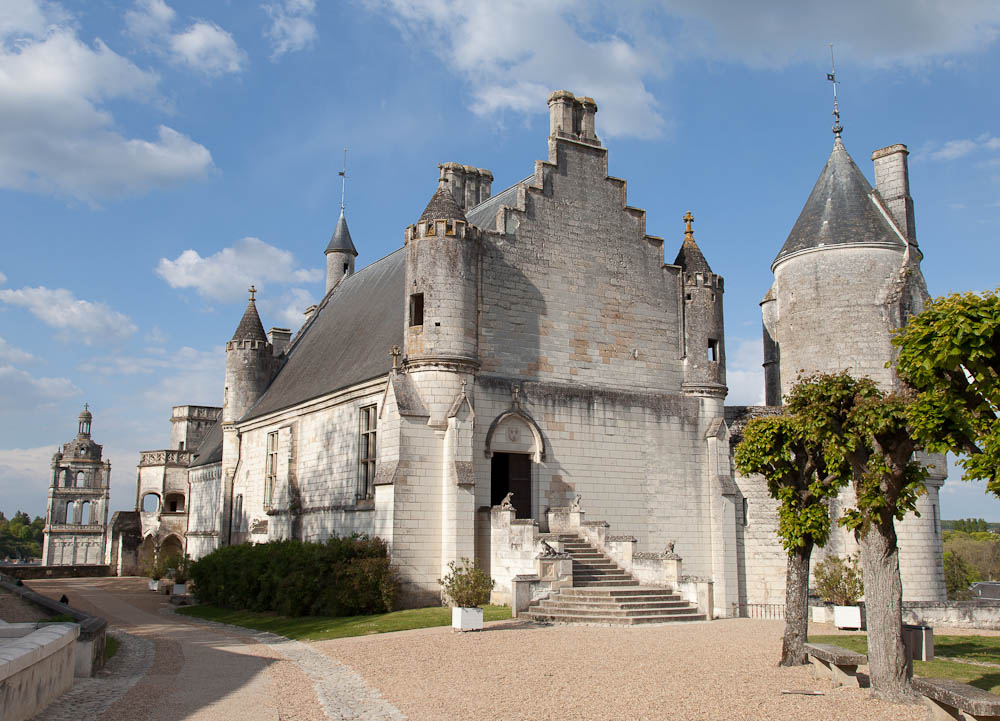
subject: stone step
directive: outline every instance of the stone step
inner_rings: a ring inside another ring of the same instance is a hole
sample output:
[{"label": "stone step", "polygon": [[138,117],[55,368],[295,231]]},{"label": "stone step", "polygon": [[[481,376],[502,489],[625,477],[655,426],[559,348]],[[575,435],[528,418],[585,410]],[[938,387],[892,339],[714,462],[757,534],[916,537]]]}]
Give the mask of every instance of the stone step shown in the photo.
[{"label": "stone step", "polygon": [[631,580],[589,580],[587,581],[581,581],[578,583],[574,580],[575,587],[589,588],[608,587],[623,587],[632,585],[633,581]]},{"label": "stone step", "polygon": [[596,572],[576,573],[574,570],[574,584],[578,581],[611,580],[617,580],[630,581],[630,584],[635,582],[630,575],[618,571]]},{"label": "stone step", "polygon": [[632,616],[624,617],[606,615],[600,616],[581,616],[574,613],[555,613],[528,611],[521,615],[536,621],[551,623],[580,623],[622,625],[633,625],[657,623],[668,623],[688,621],[700,621],[705,620],[705,615],[696,612],[687,614],[665,615]]},{"label": "stone step", "polygon": [[687,615],[697,611],[689,606],[667,609],[655,609],[651,610],[639,609],[622,609],[612,606],[604,608],[582,608],[557,604],[546,605],[544,603],[530,610],[537,613],[562,614],[572,614],[584,617],[601,616],[624,617],[633,618],[646,617],[654,615],[665,616]]},{"label": "stone step", "polygon": [[628,586],[622,587],[605,589],[595,588],[565,588],[560,590],[559,594],[572,595],[603,596],[629,597],[664,594],[668,594],[675,595],[668,589],[657,587],[641,586],[637,584],[632,584]]}]

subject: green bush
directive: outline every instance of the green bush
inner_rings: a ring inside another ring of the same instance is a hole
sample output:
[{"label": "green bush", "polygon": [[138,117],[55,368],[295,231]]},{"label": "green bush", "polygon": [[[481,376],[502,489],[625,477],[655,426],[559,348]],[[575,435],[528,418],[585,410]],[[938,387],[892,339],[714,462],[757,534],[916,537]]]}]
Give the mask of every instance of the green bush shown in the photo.
[{"label": "green bush", "polygon": [[337,616],[379,613],[393,610],[396,598],[396,583],[386,544],[381,539],[356,535],[345,538],[334,537],[323,543],[307,543],[291,540],[223,547],[191,564],[190,573],[199,601],[235,610],[268,611],[287,616],[319,615]]},{"label": "green bush", "polygon": [[853,556],[845,558],[837,556],[828,556],[815,565],[814,576],[816,590],[824,601],[841,606],[848,606],[857,604],[864,591],[861,571],[859,570],[857,558]]},{"label": "green bush", "polygon": [[495,584],[489,575],[477,567],[467,558],[461,558],[458,564],[450,562],[448,566],[449,572],[443,579],[439,579],[451,604],[458,607],[470,608],[479,606],[489,602],[491,592]]}]

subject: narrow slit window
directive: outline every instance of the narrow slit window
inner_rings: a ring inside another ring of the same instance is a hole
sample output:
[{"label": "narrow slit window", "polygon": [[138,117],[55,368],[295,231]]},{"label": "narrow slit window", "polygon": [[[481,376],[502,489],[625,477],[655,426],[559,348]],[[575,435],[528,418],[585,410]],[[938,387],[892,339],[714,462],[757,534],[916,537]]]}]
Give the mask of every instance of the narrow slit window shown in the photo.
[{"label": "narrow slit window", "polygon": [[271,498],[277,475],[278,437],[278,432],[276,431],[267,434],[266,469],[264,495],[264,505],[269,508],[271,504]]},{"label": "narrow slit window", "polygon": [[410,295],[410,326],[422,326],[424,322],[424,293],[415,293]]},{"label": "narrow slit window", "polygon": [[359,466],[358,488],[357,495],[358,500],[371,500],[374,496],[374,485],[376,461],[377,417],[377,406],[372,405],[360,408]]},{"label": "narrow slit window", "polygon": [[719,341],[714,339],[708,339],[707,355],[709,362],[719,362]]}]

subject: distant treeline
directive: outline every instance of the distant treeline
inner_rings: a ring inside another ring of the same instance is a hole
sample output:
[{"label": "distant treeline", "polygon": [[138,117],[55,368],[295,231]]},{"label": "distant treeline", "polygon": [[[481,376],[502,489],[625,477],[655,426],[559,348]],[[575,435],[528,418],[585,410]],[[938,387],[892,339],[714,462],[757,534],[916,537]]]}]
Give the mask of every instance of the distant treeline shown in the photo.
[{"label": "distant treeline", "polygon": [[976,519],[971,518],[956,520],[942,520],[941,525],[942,531],[959,531],[967,533],[984,532],[1000,532],[1000,522],[988,522],[981,518]]},{"label": "distant treeline", "polygon": [[20,560],[24,561],[41,557],[42,549],[44,519],[38,516],[33,520],[25,513],[19,510],[9,521],[1,510],[0,513],[0,560]]}]

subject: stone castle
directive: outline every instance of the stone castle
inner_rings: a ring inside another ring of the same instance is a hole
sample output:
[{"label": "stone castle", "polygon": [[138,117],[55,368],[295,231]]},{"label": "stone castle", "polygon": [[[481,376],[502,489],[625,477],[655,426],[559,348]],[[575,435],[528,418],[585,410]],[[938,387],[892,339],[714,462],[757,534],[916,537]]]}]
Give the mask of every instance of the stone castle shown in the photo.
[{"label": "stone castle", "polygon": [[[355,271],[356,251],[343,211],[326,249],[326,294],[295,334],[276,327],[266,334],[252,296],[227,349],[223,408],[175,407],[170,450],[143,453],[136,496],[146,554],[179,543],[194,559],[227,544],[294,538],[311,541],[358,532],[387,540],[407,604],[439,601],[439,579],[451,561],[472,557],[495,577],[497,601],[513,600],[519,583],[539,583],[536,558],[559,556],[557,532],[570,526],[638,577],[641,564],[683,558],[684,578],[712,588],[708,610],[724,617],[746,603],[784,603],[785,556],[776,535],[774,505],[761,478],[741,478],[733,472],[732,447],[747,419],[767,408],[726,407],[726,359],[723,314],[724,283],[695,242],[690,213],[679,250],[647,232],[645,211],[628,205],[625,180],[608,176],[607,153],[596,133],[594,100],[558,90],[549,97],[548,154],[525,179],[494,195],[490,171],[455,163],[441,164],[437,188],[414,224],[405,229],[403,248]],[[874,190],[845,150],[838,133],[830,158],[772,268],[776,280],[763,301],[767,403],[776,407],[800,370],[850,370],[892,385],[890,332],[926,300],[908,187],[905,145],[876,151]],[[899,524],[904,593],[908,601],[945,599],[936,495],[945,473],[940,462],[919,505],[920,514]],[[844,533],[832,542],[831,552],[849,552],[852,541]]]}]

